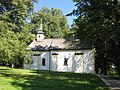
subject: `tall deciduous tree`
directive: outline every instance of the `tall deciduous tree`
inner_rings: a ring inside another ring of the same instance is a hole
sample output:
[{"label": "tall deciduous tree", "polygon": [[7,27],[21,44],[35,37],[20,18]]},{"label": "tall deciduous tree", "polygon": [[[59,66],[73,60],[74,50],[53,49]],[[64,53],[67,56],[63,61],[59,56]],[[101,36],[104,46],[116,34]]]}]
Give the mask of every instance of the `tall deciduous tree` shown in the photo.
[{"label": "tall deciduous tree", "polygon": [[24,26],[27,18],[32,14],[34,8],[33,7],[33,2],[37,2],[37,0],[1,0],[0,3],[0,20],[3,21],[1,20],[8,22],[12,24],[10,27],[10,29],[11,27],[13,31],[17,32],[23,29]]},{"label": "tall deciduous tree", "polygon": [[54,8],[50,9],[47,7],[43,7],[42,9],[37,12],[35,12],[33,18],[31,22],[33,24],[33,28],[32,32],[34,33],[38,31],[36,30],[38,30],[40,26],[41,20],[42,18],[43,28],[45,33],[44,33],[46,38],[59,37],[63,37],[67,36],[67,32],[68,30],[66,17],[64,16],[61,10]]},{"label": "tall deciduous tree", "polygon": [[28,19],[33,11],[33,2],[37,1],[35,0],[1,0],[0,3],[0,64],[3,65],[15,65],[17,67],[22,67],[23,63],[25,59],[26,51],[26,47],[29,42],[30,42],[31,38],[29,34],[28,35],[29,29],[29,24],[25,22],[27,17]]},{"label": "tall deciduous tree", "polygon": [[96,48],[96,72],[100,68],[103,74],[107,74],[107,71],[109,71],[111,65],[115,65],[115,68],[119,74],[120,76],[120,66],[117,64],[120,64],[120,58],[118,53],[120,53],[120,17],[119,19],[120,13],[120,1],[118,0],[72,0],[77,3],[76,4],[77,9],[73,10],[72,14],[77,16],[78,17],[76,20],[76,25],[79,26],[75,29],[77,29],[78,36],[83,43],[88,43],[92,45]]}]

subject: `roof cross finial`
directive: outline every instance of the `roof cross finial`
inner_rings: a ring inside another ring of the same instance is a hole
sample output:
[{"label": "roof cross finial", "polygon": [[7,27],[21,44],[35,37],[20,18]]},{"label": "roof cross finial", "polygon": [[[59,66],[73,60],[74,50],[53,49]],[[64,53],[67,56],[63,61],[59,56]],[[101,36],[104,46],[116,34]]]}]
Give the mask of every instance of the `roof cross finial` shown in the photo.
[{"label": "roof cross finial", "polygon": [[43,34],[44,33],[43,30],[42,24],[42,20],[41,18],[41,23],[38,31],[37,34]]},{"label": "roof cross finial", "polygon": [[37,41],[41,41],[39,42],[43,41],[44,37],[44,34],[42,26],[42,20],[41,18],[41,22],[39,30],[37,33]]}]

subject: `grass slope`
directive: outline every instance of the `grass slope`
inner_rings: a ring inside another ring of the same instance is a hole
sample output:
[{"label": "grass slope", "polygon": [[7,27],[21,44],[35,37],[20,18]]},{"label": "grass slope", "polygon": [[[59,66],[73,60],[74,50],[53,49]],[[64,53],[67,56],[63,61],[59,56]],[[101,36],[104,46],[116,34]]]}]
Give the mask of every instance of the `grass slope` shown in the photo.
[{"label": "grass slope", "polygon": [[4,67],[0,67],[0,90],[108,90],[108,89],[104,84],[96,75],[90,74],[81,74],[71,73],[55,72],[49,71],[33,70],[16,69],[13,69]]}]

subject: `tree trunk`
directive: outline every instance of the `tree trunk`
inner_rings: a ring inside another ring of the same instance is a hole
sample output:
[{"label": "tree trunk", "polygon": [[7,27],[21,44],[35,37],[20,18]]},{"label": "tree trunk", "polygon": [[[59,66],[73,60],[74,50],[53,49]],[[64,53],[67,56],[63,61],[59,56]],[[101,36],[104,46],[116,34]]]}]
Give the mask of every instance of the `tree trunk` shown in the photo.
[{"label": "tree trunk", "polygon": [[14,68],[14,64],[12,64],[12,68]]},{"label": "tree trunk", "polygon": [[107,64],[105,59],[104,61],[103,65],[104,63],[103,70],[103,74],[106,75],[107,75]]},{"label": "tree trunk", "polygon": [[119,78],[120,76],[120,69],[118,72]]},{"label": "tree trunk", "polygon": [[114,5],[117,5],[118,1],[116,0],[113,1]]}]

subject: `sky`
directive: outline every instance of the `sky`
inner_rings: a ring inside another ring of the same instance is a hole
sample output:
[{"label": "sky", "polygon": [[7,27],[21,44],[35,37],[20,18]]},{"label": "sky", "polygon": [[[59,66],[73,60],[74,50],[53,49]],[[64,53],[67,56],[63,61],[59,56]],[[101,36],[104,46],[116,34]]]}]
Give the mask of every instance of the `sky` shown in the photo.
[{"label": "sky", "polygon": [[[76,3],[72,2],[72,0],[38,0],[38,3],[34,4],[35,9],[35,13],[36,12],[42,8],[44,6],[45,6],[51,9],[52,8],[57,8],[61,10],[62,10],[63,14],[65,15],[71,12],[72,12],[73,8],[74,10],[75,8],[74,4]],[[67,16],[67,21],[69,26],[70,25],[71,26],[73,22],[73,19],[76,17],[74,16]]]}]

